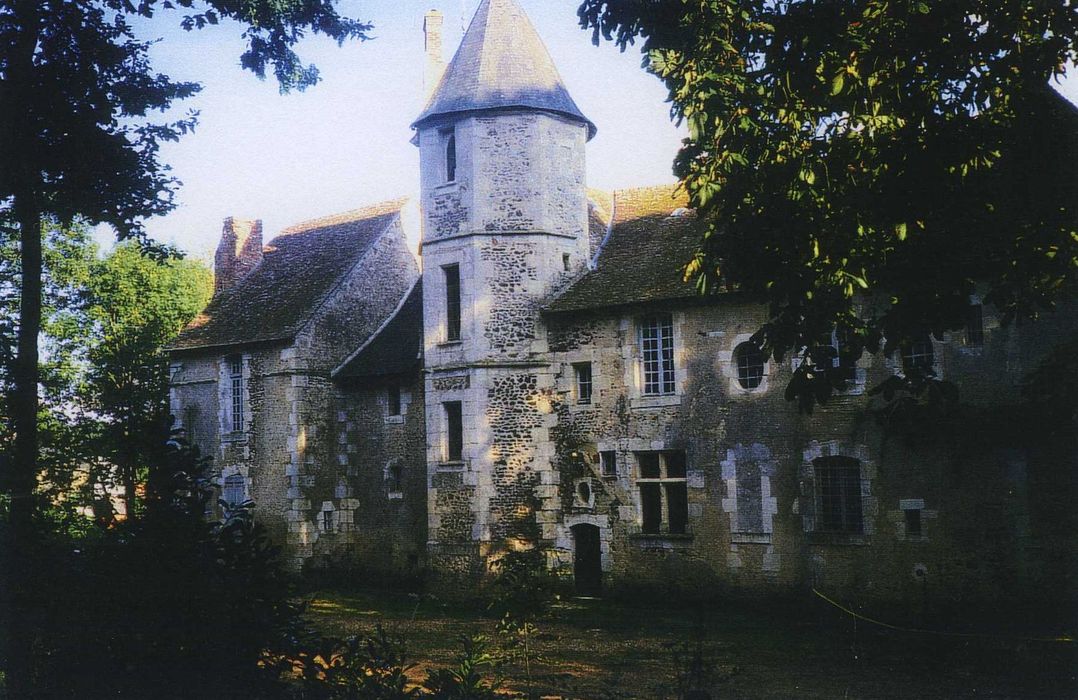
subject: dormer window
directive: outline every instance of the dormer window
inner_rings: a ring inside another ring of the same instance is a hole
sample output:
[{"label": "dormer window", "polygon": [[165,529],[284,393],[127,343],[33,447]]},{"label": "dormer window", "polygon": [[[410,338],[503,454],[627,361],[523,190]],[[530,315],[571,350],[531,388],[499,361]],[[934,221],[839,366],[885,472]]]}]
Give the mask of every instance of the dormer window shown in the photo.
[{"label": "dormer window", "polygon": [[454,129],[446,129],[441,132],[444,144],[445,152],[445,180],[447,184],[456,180],[457,160],[456,141]]}]

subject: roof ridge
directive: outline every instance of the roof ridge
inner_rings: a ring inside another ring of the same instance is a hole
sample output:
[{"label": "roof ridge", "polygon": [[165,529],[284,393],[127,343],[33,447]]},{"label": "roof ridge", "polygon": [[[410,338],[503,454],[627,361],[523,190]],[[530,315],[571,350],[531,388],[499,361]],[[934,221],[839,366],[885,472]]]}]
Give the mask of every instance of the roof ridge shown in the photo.
[{"label": "roof ridge", "polygon": [[315,218],[293,224],[282,230],[273,240],[281,237],[332,226],[355,222],[355,221],[384,215],[399,212],[410,199],[407,195],[393,199],[386,200],[359,208]]}]

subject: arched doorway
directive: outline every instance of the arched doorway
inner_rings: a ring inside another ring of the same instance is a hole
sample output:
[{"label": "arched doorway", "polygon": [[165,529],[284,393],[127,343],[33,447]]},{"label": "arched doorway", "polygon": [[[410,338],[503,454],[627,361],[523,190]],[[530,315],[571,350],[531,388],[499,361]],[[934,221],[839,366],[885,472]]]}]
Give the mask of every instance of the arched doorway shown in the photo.
[{"label": "arched doorway", "polygon": [[578,524],[571,528],[574,544],[574,574],[575,588],[577,595],[586,596],[599,596],[602,591],[602,575],[600,533],[599,527],[589,524]]}]

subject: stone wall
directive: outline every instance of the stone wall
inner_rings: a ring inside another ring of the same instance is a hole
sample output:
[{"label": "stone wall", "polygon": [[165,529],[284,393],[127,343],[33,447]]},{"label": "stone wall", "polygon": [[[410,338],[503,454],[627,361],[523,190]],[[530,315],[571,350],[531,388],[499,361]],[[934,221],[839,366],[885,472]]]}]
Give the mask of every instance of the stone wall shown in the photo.
[{"label": "stone wall", "polygon": [[[811,415],[802,415],[782,396],[794,362],[768,363],[760,387],[748,391],[738,383],[735,350],[763,321],[762,310],[746,305],[720,304],[670,307],[675,327],[677,390],[673,396],[644,397],[640,387],[638,326],[646,312],[547,318],[556,380],[557,425],[552,430],[562,506],[551,561],[564,575],[572,575],[572,526],[585,521],[599,526],[603,536],[603,564],[610,586],[681,587],[699,593],[730,585],[752,591],[807,586],[865,596],[918,599],[928,590],[934,598],[1025,596],[1037,585],[1059,592],[1073,584],[1075,544],[1065,533],[1076,524],[1067,500],[1074,497],[1073,484],[1059,491],[1060,457],[998,429],[1018,415],[1020,379],[1077,320],[1073,312],[1055,314],[1030,327],[1004,328],[987,313],[984,347],[970,347],[961,336],[934,343],[937,372],[961,386],[966,422],[953,440],[906,440],[884,434],[866,409],[880,401],[864,391],[898,370],[897,362],[866,355],[859,361],[858,382]],[[685,451],[688,528],[686,535],[642,534],[638,454],[670,450]],[[856,460],[864,532],[854,534],[818,533],[816,459],[842,455]],[[575,404],[573,363],[592,362],[594,389],[590,405]],[[613,452],[617,459],[616,476],[603,476],[597,453]],[[593,495],[589,503],[580,498],[580,480],[587,480]]]}]

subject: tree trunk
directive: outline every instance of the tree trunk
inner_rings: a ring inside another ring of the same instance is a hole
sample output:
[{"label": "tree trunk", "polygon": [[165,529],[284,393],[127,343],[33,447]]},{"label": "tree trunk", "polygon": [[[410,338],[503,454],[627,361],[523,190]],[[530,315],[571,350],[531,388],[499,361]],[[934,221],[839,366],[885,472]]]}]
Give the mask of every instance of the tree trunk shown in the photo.
[{"label": "tree trunk", "polygon": [[17,357],[14,369],[14,393],[11,403],[15,436],[10,478],[11,492],[10,521],[12,550],[11,561],[8,669],[8,682],[12,697],[26,697],[32,693],[33,662],[32,653],[35,624],[33,617],[33,570],[35,546],[34,511],[34,495],[38,470],[38,391],[39,369],[38,338],[41,322],[42,253],[40,211],[31,203],[16,201],[16,212],[20,227],[21,249],[21,291]]},{"label": "tree trunk", "polygon": [[9,696],[15,698],[32,696],[34,683],[33,644],[37,622],[33,613],[36,545],[34,514],[35,506],[34,495],[38,472],[38,392],[39,370],[38,340],[41,323],[42,291],[42,249],[41,226],[43,202],[40,198],[40,169],[35,162],[36,127],[33,114],[23,106],[33,104],[34,61],[42,24],[42,6],[35,0],[23,0],[13,4],[16,36],[6,71],[1,109],[17,110],[10,138],[12,162],[5,164],[20,175],[13,199],[13,210],[20,234],[21,286],[17,352],[12,374],[14,386],[10,404],[15,436],[9,473],[10,500],[9,523],[10,527],[8,644],[6,672]]}]

